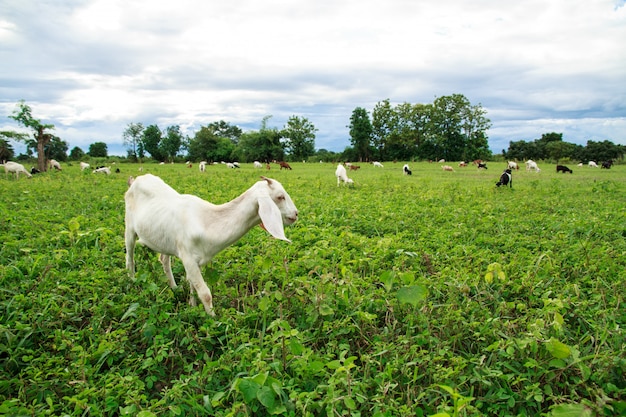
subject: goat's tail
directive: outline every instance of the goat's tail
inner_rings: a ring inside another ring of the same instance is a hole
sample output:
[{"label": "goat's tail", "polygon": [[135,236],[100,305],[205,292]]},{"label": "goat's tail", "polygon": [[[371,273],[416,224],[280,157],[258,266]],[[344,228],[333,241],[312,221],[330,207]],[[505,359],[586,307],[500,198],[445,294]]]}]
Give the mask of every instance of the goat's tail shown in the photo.
[{"label": "goat's tail", "polygon": [[127,181],[128,187],[130,187],[134,181],[134,177],[133,176],[129,176],[128,180]]}]

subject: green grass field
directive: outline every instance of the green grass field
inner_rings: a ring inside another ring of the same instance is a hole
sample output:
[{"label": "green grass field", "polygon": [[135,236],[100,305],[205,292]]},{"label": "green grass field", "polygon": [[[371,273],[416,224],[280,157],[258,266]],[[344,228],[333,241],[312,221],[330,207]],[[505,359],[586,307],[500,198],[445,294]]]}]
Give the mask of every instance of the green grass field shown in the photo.
[{"label": "green grass field", "polygon": [[[575,174],[556,174],[554,164],[538,163],[543,172],[513,172],[513,189],[494,187],[505,164],[492,162],[486,172],[470,166],[443,173],[439,164],[411,163],[413,176],[401,175],[402,163],[386,163],[383,170],[364,163],[358,171],[349,173],[356,186],[337,188],[333,164],[292,164],[293,171],[256,169],[245,163],[239,171],[211,165],[204,174],[181,165],[144,165],[144,171],[158,175],[180,192],[194,194],[218,204],[236,197],[264,175],[280,180],[301,212],[299,221],[285,231],[292,244],[273,239],[257,226],[202,270],[215,299],[216,318],[186,303],[188,286],[171,291],[155,253],[138,246],[136,278],[130,279],[124,268],[124,195],[128,175],[137,175],[138,165],[118,164],[121,173],[108,176],[81,172],[77,165],[17,181],[0,174],[0,415],[141,416],[257,416],[268,415],[307,416],[626,416],[626,165],[605,170],[569,165]],[[172,264],[177,279],[185,274],[178,260]]]}]

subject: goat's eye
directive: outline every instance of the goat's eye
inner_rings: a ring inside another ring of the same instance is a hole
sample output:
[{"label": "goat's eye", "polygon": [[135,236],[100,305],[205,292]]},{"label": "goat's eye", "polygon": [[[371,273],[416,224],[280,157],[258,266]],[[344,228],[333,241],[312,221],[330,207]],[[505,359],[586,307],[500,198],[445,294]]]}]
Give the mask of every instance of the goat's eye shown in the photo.
[{"label": "goat's eye", "polygon": [[281,195],[276,198],[280,201],[281,201],[285,200],[285,196],[283,195]]}]

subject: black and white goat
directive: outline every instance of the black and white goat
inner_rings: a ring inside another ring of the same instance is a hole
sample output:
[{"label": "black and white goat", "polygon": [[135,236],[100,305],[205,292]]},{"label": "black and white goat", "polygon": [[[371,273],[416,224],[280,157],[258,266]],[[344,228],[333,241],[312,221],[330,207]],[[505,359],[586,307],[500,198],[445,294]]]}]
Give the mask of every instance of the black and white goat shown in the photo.
[{"label": "black and white goat", "polygon": [[201,267],[211,261],[215,255],[238,240],[258,223],[275,238],[287,241],[283,225],[291,225],[298,219],[298,211],[290,197],[279,182],[265,177],[232,201],[217,206],[196,196],[178,193],[157,176],[147,174],[135,178],[129,178],[129,188],[125,194],[125,228],[126,266],[132,278],[135,272],[134,252],[137,241],[160,254],[160,259],[171,288],[177,288],[171,269],[171,255],[181,258],[190,287],[189,303],[196,306],[195,292],[209,315],[215,315],[213,310],[212,295],[202,276]]},{"label": "black and white goat", "polygon": [[559,172],[568,173],[572,174],[573,172],[571,169],[566,166],[562,165],[557,165],[556,168],[556,172],[559,173]]},{"label": "black and white goat", "polygon": [[403,173],[406,175],[412,175],[412,171],[410,169],[408,164],[405,164],[403,167]]},{"label": "black and white goat", "polygon": [[497,188],[503,185],[506,187],[508,184],[511,189],[512,187],[512,172],[510,168],[506,168],[500,177],[499,181],[496,184]]}]

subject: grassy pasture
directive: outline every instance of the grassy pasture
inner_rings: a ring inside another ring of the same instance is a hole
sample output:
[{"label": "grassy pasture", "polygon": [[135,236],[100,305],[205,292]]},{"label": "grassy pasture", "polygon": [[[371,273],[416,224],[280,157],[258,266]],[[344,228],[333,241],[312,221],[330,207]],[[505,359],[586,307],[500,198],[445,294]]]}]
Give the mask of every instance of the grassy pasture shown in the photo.
[{"label": "grassy pasture", "polygon": [[[337,187],[332,164],[293,164],[293,171],[255,170],[250,163],[237,170],[211,165],[204,174],[181,165],[145,165],[144,171],[158,175],[175,188],[219,204],[238,196],[263,174],[281,181],[300,210],[300,220],[285,232],[293,244],[274,240],[257,227],[204,268],[204,276],[213,293],[217,318],[206,317],[203,308],[186,305],[187,287],[171,291],[155,254],[140,246],[137,251],[137,277],[129,279],[124,268],[124,195],[128,176],[137,174],[138,165],[119,164],[122,173],[105,176],[80,171],[77,165],[17,181],[0,176],[0,415],[160,415],[424,416],[429,415],[567,416],[626,415],[626,165],[606,170],[573,167],[574,175],[555,173],[555,165],[540,162],[541,172],[513,172],[513,189],[494,187],[504,166],[492,162],[486,172],[469,167],[443,173],[439,164],[412,163],[413,176],[401,175],[402,163],[386,163],[383,169],[366,164],[350,174],[355,187]],[[184,275],[181,263],[173,262],[174,276]]]}]

